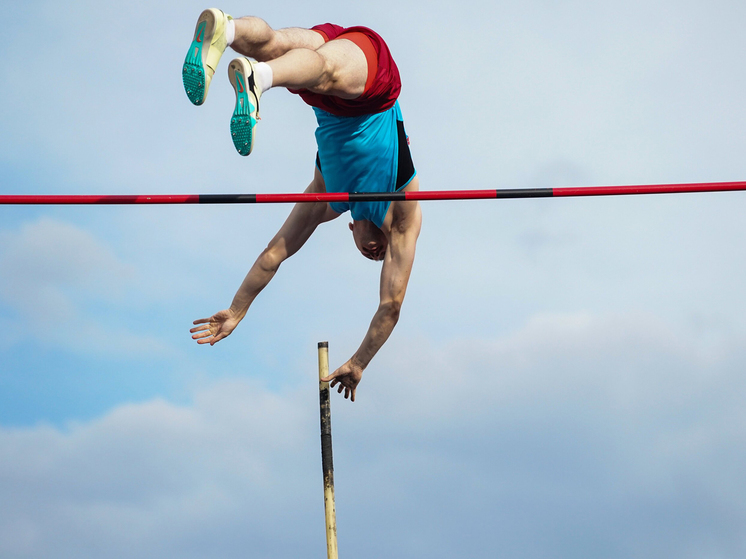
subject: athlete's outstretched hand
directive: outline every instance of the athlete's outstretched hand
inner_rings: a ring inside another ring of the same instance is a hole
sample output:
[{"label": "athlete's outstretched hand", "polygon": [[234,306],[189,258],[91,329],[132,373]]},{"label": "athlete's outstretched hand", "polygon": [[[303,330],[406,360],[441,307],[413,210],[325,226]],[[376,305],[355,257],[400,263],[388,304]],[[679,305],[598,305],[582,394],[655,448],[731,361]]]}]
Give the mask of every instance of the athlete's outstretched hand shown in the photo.
[{"label": "athlete's outstretched hand", "polygon": [[193,334],[192,338],[196,340],[200,344],[204,344],[208,343],[212,345],[231,334],[240,321],[240,319],[230,308],[219,312],[208,318],[195,320],[193,324],[200,325],[189,330]]},{"label": "athlete's outstretched hand", "polygon": [[320,379],[322,382],[330,382],[330,388],[334,388],[338,384],[338,394],[344,390],[344,398],[346,399],[351,396],[351,401],[355,401],[356,388],[362,378],[363,368],[352,363],[352,359],[339,368],[333,373]]}]

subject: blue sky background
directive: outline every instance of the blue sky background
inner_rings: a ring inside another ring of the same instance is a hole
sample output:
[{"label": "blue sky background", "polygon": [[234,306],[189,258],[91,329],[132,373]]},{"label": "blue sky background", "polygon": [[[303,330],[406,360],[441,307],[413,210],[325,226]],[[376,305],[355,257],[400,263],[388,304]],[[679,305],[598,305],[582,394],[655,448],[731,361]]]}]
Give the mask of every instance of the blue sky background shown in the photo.
[{"label": "blue sky background", "polygon": [[[424,225],[403,316],[393,336],[365,373],[356,404],[334,399],[333,414],[340,552],[343,557],[740,558],[746,554],[746,411],[746,298],[742,289],[746,272],[746,197],[740,193],[423,204]],[[232,337],[211,348],[194,345],[187,333],[192,321],[226,307],[252,262],[284,219],[290,207],[0,207],[0,511],[0,556],[10,558],[90,558],[321,557],[325,554],[318,431],[316,342],[329,339],[332,367],[354,353],[376,308],[379,266],[358,255],[342,218],[321,228],[298,255],[286,263]],[[563,2],[442,3],[386,0],[379,2],[223,4],[232,15],[261,15],[277,28],[326,22],[373,27],[387,39],[403,75],[401,104],[423,190],[746,180],[746,110],[743,103],[746,5],[740,2]],[[6,69],[0,76],[0,194],[300,192],[310,180],[315,153],[313,113],[296,97],[275,89],[264,96],[255,152],[247,159],[236,155],[227,129],[234,97],[222,61],[204,107],[192,107],[182,90],[180,68],[201,4],[187,2],[32,2],[1,5],[14,16],[0,48]]]}]

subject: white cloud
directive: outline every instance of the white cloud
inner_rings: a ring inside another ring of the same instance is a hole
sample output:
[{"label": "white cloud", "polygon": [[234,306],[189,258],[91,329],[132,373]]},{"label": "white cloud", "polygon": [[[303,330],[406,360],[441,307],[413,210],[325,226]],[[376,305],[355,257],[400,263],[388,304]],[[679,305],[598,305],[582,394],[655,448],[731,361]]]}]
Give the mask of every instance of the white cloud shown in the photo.
[{"label": "white cloud", "polygon": [[[98,420],[84,424],[72,424],[62,431],[43,426],[20,430],[3,430],[0,436],[0,491],[4,505],[0,510],[0,553],[5,557],[99,556],[116,557],[130,556],[134,548],[141,557],[158,557],[163,548],[169,551],[168,556],[203,556],[198,553],[175,554],[184,541],[204,530],[211,534],[223,524],[235,528],[244,523],[262,527],[264,510],[275,516],[294,502],[297,481],[292,479],[304,470],[309,458],[298,460],[298,453],[309,449],[311,428],[296,397],[281,398],[268,393],[261,386],[241,382],[227,383],[198,393],[193,407],[181,407],[159,401],[120,407]],[[234,534],[230,545],[235,546],[241,534]]]},{"label": "white cloud", "polygon": [[[370,375],[374,395],[388,394],[386,398],[375,403],[375,410],[384,405],[384,412],[408,421],[417,419],[450,425],[468,409],[468,415],[500,420],[503,409],[508,416],[518,411],[516,405],[540,414],[564,413],[576,406],[592,411],[602,404],[600,411],[632,416],[654,413],[656,405],[667,411],[691,404],[706,393],[705,387],[717,386],[721,390],[731,381],[742,386],[731,360],[740,340],[732,339],[713,347],[690,335],[686,329],[676,330],[652,315],[644,313],[597,316],[587,313],[535,315],[515,334],[493,340],[454,340],[441,347],[425,340],[415,343],[395,340],[375,368],[383,371],[394,369],[399,374]],[[384,378],[392,389],[382,391]]]},{"label": "white cloud", "polygon": [[[660,548],[682,557],[695,557],[691,549],[716,557],[737,557],[728,551],[743,545],[743,534],[731,528],[746,522],[746,493],[740,480],[746,463],[746,416],[741,405],[746,389],[741,373],[746,357],[736,345],[712,354],[649,315],[598,316],[575,314],[534,317],[523,329],[502,339],[453,343],[437,348],[425,341],[398,340],[366,374],[355,405],[335,398],[333,404],[340,543],[349,555],[364,558],[385,554],[380,542],[413,557],[450,557],[463,547],[469,556],[492,556],[499,548],[525,557],[575,557],[585,554],[590,537],[611,557],[656,557]],[[256,557],[288,557],[324,551],[315,382],[312,375],[300,392],[274,394],[252,381],[228,381],[196,391],[193,405],[178,406],[159,400],[119,407],[104,417],[60,430],[45,426],[0,430],[0,553],[5,557],[185,557],[238,556],[249,548]],[[468,542],[443,537],[451,529],[461,532]]]}]

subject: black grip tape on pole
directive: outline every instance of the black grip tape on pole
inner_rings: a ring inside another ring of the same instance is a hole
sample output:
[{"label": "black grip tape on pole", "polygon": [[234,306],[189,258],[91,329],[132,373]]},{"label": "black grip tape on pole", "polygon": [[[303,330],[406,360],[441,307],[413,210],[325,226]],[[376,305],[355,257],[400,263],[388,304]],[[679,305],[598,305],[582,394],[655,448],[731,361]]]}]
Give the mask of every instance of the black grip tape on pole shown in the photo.
[{"label": "black grip tape on pole", "polygon": [[332,442],[331,423],[330,400],[330,391],[328,387],[320,391],[320,412],[321,434],[322,466],[325,483],[327,483],[327,475],[330,481],[333,480],[333,461]]}]

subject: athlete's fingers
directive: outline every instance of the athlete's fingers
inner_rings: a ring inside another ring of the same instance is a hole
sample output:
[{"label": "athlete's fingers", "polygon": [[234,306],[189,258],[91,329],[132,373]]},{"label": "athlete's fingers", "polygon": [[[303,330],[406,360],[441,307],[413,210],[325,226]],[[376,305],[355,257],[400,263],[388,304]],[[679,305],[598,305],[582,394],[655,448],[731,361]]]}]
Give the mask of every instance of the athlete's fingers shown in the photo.
[{"label": "athlete's fingers", "polygon": [[209,331],[204,331],[206,332],[199,333],[192,335],[192,339],[196,340],[209,337],[213,334]]},{"label": "athlete's fingers", "polygon": [[324,382],[330,382],[330,388],[334,388],[335,386],[341,382],[340,375],[336,370],[335,372],[321,379],[320,380]]},{"label": "athlete's fingers", "polygon": [[190,329],[191,334],[192,333],[202,331],[209,329],[210,326],[208,325],[200,325],[202,326],[195,327]]},{"label": "athlete's fingers", "polygon": [[201,345],[202,344],[212,343],[211,342],[211,338],[207,337],[209,338],[205,338],[197,340],[197,343]]},{"label": "athlete's fingers", "polygon": [[203,319],[198,319],[194,321],[193,320],[193,324],[198,324],[209,323],[211,319],[212,318],[201,318]]},{"label": "athlete's fingers", "polygon": [[337,393],[342,393],[343,389],[345,389],[344,385],[341,383],[340,383],[337,391],[339,392]]},{"label": "athlete's fingers", "polygon": [[334,382],[336,378],[337,373],[335,372],[331,374],[321,378],[319,379],[323,382],[333,382],[332,387],[339,381]]},{"label": "athlete's fingers", "polygon": [[345,387],[345,391],[344,396],[345,399],[348,399],[350,392],[349,388]]},{"label": "athlete's fingers", "polygon": [[213,345],[227,336],[228,335],[223,332],[219,332],[212,338],[211,345]]},{"label": "athlete's fingers", "polygon": [[355,401],[356,389],[357,388],[353,388],[351,394],[351,401],[353,402]]}]

